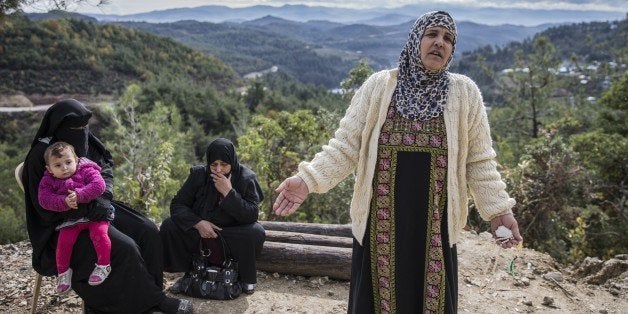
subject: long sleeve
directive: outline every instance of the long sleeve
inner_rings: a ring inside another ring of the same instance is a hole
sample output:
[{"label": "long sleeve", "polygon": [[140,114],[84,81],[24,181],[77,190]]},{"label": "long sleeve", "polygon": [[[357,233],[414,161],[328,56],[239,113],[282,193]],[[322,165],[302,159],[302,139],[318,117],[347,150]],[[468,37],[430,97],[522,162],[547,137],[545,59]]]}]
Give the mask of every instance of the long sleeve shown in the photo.
[{"label": "long sleeve", "polygon": [[81,163],[77,171],[80,176],[81,183],[75,190],[78,199],[78,203],[88,203],[104,193],[106,188],[106,184],[100,172],[101,168],[96,164],[86,159],[81,159]]},{"label": "long sleeve", "polygon": [[197,194],[203,186],[203,178],[199,174],[194,167],[190,169],[190,173],[187,179],[173,198],[170,205],[170,215],[174,223],[184,230],[189,230],[202,219],[200,215],[193,210],[193,208]]},{"label": "long sleeve", "polygon": [[506,190],[506,185],[503,181],[500,174],[497,170],[497,165],[495,160],[496,154],[492,146],[492,142],[487,115],[482,100],[480,92],[475,85],[470,85],[476,89],[468,93],[469,97],[468,101],[472,102],[469,112],[467,164],[467,183],[471,194],[481,216],[484,220],[489,220],[499,215],[510,213],[515,203],[514,199],[510,198]]},{"label": "long sleeve", "polygon": [[53,211],[59,212],[66,211],[70,209],[65,202],[65,199],[67,195],[67,192],[61,193],[56,193],[57,189],[55,184],[55,180],[47,171],[39,183],[38,194],[38,202],[41,207],[48,210]]},{"label": "long sleeve", "polygon": [[[232,217],[240,224],[249,224],[257,221],[259,216],[259,205],[263,199],[263,193],[254,173],[251,171],[247,171],[248,174],[243,178],[237,189],[233,188],[222,201],[219,206],[222,211],[223,212]],[[238,190],[242,191],[241,194]]]},{"label": "long sleeve", "polygon": [[358,89],[345,113],[344,117],[340,120],[339,127],[335,132],[334,136],[310,162],[301,162],[298,167],[299,171],[297,175],[304,180],[310,192],[319,193],[324,193],[332,188],[354,171],[358,163],[360,150],[362,143],[362,135],[364,131],[367,117],[371,106],[377,106],[380,99],[372,99],[380,95],[384,85],[377,80],[377,75],[373,75]]}]

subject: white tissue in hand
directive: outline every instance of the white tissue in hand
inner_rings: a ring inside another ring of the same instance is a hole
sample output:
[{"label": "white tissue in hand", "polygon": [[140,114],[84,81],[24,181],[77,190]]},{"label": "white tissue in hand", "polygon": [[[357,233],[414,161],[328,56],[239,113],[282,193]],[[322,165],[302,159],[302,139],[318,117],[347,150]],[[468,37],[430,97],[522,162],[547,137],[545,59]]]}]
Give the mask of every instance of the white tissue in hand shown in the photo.
[{"label": "white tissue in hand", "polygon": [[512,238],[513,236],[513,234],[511,230],[506,227],[502,225],[495,230],[495,233],[498,238]]}]

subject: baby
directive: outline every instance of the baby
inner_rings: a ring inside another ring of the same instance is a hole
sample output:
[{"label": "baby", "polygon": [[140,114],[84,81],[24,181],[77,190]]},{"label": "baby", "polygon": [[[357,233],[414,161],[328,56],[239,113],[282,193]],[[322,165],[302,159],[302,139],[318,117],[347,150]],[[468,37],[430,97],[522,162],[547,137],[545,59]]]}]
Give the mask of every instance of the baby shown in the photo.
[{"label": "baby", "polygon": [[[39,204],[45,209],[56,212],[62,212],[77,209],[79,204],[87,204],[104,193],[106,185],[100,173],[101,168],[90,159],[77,157],[73,146],[64,142],[55,142],[48,147],[44,154],[46,169],[39,185],[38,196]],[[57,293],[64,294],[71,289],[72,270],[70,264],[73,246],[81,231],[87,229],[94,246],[97,256],[97,263],[88,280],[89,285],[99,285],[108,277],[111,271],[110,261],[111,243],[108,233],[108,221],[91,221],[84,217],[67,219],[57,227],[59,233],[56,251],[56,260],[58,276]]]}]

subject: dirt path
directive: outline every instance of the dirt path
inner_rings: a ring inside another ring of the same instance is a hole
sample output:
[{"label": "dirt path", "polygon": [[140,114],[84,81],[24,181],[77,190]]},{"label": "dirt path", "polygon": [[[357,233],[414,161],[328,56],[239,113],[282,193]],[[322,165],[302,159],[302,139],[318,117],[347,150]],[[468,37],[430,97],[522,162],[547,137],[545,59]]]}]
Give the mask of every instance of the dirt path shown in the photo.
[{"label": "dirt path", "polygon": [[[623,254],[616,259],[603,262],[596,273],[575,275],[578,269],[562,267],[546,254],[527,249],[515,260],[514,277],[507,268],[515,255],[516,250],[497,250],[487,234],[477,235],[471,232],[464,232],[462,241],[458,247],[459,265],[459,313],[514,313],[518,312],[539,313],[628,313],[628,301],[625,294],[628,289],[628,262]],[[258,272],[258,286],[254,294],[242,296],[232,301],[194,300],[195,313],[346,313],[349,287],[349,282],[331,280],[319,277],[300,277]],[[30,266],[30,246],[26,241],[14,244],[0,246],[0,263],[2,278],[0,282],[0,312],[7,313],[26,312],[29,308],[33,278]],[[54,278],[45,278],[38,308],[38,313],[81,313],[80,300],[73,293],[61,299],[54,295]],[[604,272],[608,278],[601,284],[586,284],[586,279]],[[178,274],[166,274],[166,288],[175,282]],[[614,273],[602,266],[614,264]]]}]

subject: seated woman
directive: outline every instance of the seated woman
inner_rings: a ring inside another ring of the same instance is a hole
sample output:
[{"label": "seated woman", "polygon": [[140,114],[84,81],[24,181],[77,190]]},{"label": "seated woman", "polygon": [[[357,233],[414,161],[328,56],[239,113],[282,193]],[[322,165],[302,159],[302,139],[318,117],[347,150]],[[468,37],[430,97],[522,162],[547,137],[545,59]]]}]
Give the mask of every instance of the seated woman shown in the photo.
[{"label": "seated woman", "polygon": [[[69,99],[54,103],[46,112],[28,153],[25,159],[22,179],[24,186],[27,230],[33,248],[32,259],[33,268],[40,274],[47,276],[57,275],[57,267],[55,259],[55,250],[59,232],[54,228],[67,219],[86,216],[91,222],[107,219],[112,205],[115,210],[115,217],[107,230],[111,241],[111,267],[116,270],[101,285],[91,286],[88,280],[97,261],[97,257],[88,233],[82,232],[74,244],[75,254],[71,257],[70,266],[73,270],[71,287],[83,300],[87,310],[98,312],[135,313],[154,311],[170,313],[192,313],[192,303],[188,300],[183,300],[167,297],[163,291],[163,266],[161,246],[156,225],[139,213],[119,202],[113,201],[113,184],[112,157],[101,141],[89,132],[88,121],[92,114],[80,101]],[[106,186],[104,193],[87,204],[79,204],[77,209],[60,212],[49,211],[41,207],[38,200],[38,188],[45,171],[44,153],[49,144],[60,141],[70,143],[79,157],[86,157],[98,164]]]},{"label": "seated woman", "polygon": [[[254,172],[239,163],[233,143],[229,139],[219,138],[210,143],[206,152],[207,165],[192,166],[189,176],[173,199],[170,208],[171,216],[162,222],[160,230],[164,252],[165,272],[187,272],[191,270],[192,256],[198,252],[200,238],[217,238],[217,230],[227,243],[234,259],[238,261],[240,282],[243,283],[243,291],[249,294],[253,293],[256,281],[256,257],[260,254],[265,238],[265,231],[257,221],[259,212],[259,204],[264,197]],[[169,290],[174,293],[180,293],[180,280]]]}]

